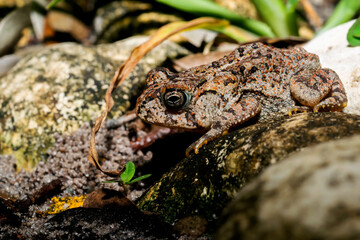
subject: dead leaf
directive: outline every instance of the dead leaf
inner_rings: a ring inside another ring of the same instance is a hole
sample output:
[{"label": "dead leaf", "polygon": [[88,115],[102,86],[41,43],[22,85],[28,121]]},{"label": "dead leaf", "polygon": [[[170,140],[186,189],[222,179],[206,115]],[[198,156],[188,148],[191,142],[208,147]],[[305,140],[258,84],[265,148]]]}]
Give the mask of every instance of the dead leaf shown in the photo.
[{"label": "dead leaf", "polygon": [[47,22],[51,28],[57,31],[64,32],[71,34],[74,38],[81,42],[85,42],[88,37],[90,33],[90,29],[84,24],[83,23],[72,16],[68,14],[62,12],[56,11],[50,11],[47,16]]},{"label": "dead leaf", "polygon": [[206,64],[210,63],[221,58],[227,54],[228,54],[232,51],[215,51],[205,55],[200,53],[191,55],[175,60],[174,61],[175,67],[174,65],[175,70],[180,72],[181,71],[188,69],[192,67]]}]

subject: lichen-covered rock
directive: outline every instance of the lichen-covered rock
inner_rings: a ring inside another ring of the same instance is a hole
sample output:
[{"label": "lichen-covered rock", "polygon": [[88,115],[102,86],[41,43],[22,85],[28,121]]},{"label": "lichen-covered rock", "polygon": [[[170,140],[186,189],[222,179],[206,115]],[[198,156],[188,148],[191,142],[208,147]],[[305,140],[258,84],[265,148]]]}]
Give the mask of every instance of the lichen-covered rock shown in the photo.
[{"label": "lichen-covered rock", "polygon": [[341,113],[324,113],[311,113],[297,114],[292,117],[281,117],[268,121],[252,125],[233,132],[209,143],[201,149],[198,155],[193,154],[181,162],[169,172],[162,177],[140,200],[138,205],[141,209],[156,213],[164,217],[167,221],[172,222],[180,218],[191,215],[201,215],[211,222],[221,211],[228,201],[232,199],[242,186],[261,172],[266,167],[282,160],[292,152],[297,151],[305,147],[335,139],[360,133],[360,116]]},{"label": "lichen-covered rock", "polygon": [[[111,44],[106,44],[95,47],[86,47],[73,43],[64,43],[45,48],[37,53],[26,57],[19,62],[7,75],[0,79],[0,153],[14,154],[20,162],[37,162],[54,142],[53,133],[68,133],[77,129],[85,122],[93,119],[98,116],[104,104],[104,99],[105,92],[116,70],[127,58],[130,54],[132,49],[146,40],[146,37],[135,37]],[[165,42],[146,55],[135,68],[132,73],[113,95],[115,103],[112,113],[115,117],[121,115],[130,105],[130,100],[138,94],[145,81],[145,76],[149,70],[163,63],[167,58],[186,53],[184,49],[171,42]]]},{"label": "lichen-covered rock", "polygon": [[268,168],[255,180],[242,189],[236,199],[226,208],[220,229],[217,233],[217,239],[247,239],[258,240],[276,239],[280,240],[295,239],[342,240],[359,239],[360,233],[360,134],[352,137],[320,144],[295,154],[280,163]]}]

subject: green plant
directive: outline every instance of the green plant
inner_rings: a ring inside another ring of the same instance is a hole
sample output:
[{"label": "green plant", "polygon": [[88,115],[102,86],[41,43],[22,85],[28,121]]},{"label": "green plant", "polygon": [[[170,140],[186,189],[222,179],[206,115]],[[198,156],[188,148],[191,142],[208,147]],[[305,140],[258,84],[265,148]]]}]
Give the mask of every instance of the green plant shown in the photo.
[{"label": "green plant", "polygon": [[284,37],[292,35],[298,35],[297,30],[295,8],[299,1],[300,0],[289,0],[285,6],[282,0],[252,0],[257,10],[265,22],[246,18],[217,4],[211,0],[184,0],[180,1],[166,0],[156,0],[159,2],[189,13],[200,16],[210,16],[228,20],[233,24],[258,35],[268,37]]},{"label": "green plant", "polygon": [[289,0],[285,6],[284,2],[281,0],[252,0],[255,7],[260,15],[264,20],[271,28],[274,33],[279,37],[296,36],[298,35],[298,29],[296,19],[296,15],[295,11],[299,0]]},{"label": "green plant", "polygon": [[319,34],[328,30],[336,26],[346,22],[352,19],[360,10],[360,1],[358,0],[341,0],[337,5],[335,9],[330,18],[329,18],[324,26],[317,34]]},{"label": "green plant", "polygon": [[352,26],[349,30],[347,35],[347,39],[351,46],[360,46],[360,18],[357,19],[357,20]]},{"label": "green plant", "polygon": [[251,19],[246,18],[238,14],[219,5],[211,0],[183,0],[179,1],[169,0],[156,0],[159,2],[180,10],[186,12],[191,13],[198,16],[209,16],[227,20],[234,24],[260,36],[273,37],[275,36],[273,32],[267,24],[263,22]]},{"label": "green plant", "polygon": [[[188,13],[200,16],[210,16],[230,21],[232,24],[245,29],[248,33],[237,30],[234,26],[230,25],[231,27],[212,29],[225,34],[237,40],[244,41],[248,41],[248,34],[254,34],[258,36],[273,37],[279,37],[298,36],[298,26],[297,21],[299,17],[296,12],[296,7],[300,0],[287,0],[285,4],[283,0],[251,0],[263,21],[249,19],[219,5],[212,0],[184,0],[180,1],[170,0],[156,0],[159,2]],[[321,33],[352,19],[360,10],[360,0],[341,0],[337,5],[332,15],[328,20],[323,27],[317,34]],[[349,31],[348,40],[351,45],[359,45],[359,39],[357,31],[359,24],[357,23],[356,27]],[[50,9],[63,0],[53,0],[47,5],[47,9]]]},{"label": "green plant", "polygon": [[64,0],[52,0],[46,7],[47,11],[48,10],[52,8],[58,4],[60,2]]},{"label": "green plant", "polygon": [[126,163],[126,168],[124,172],[120,175],[120,178],[115,178],[108,181],[103,181],[103,183],[112,183],[117,182],[123,184],[124,187],[125,187],[124,185],[129,185],[131,184],[147,178],[151,176],[151,174],[148,174],[132,179],[135,174],[135,166],[133,162],[130,161]]},{"label": "green plant", "polygon": [[[212,0],[184,0],[180,1],[168,0],[156,0],[159,2],[183,11],[200,16],[211,16],[222,19],[226,19],[235,25],[260,36],[271,37],[279,37],[298,36],[298,26],[297,21],[299,17],[296,12],[296,7],[300,0],[288,0],[285,5],[284,0],[251,0],[260,16],[262,17],[263,21],[248,19],[220,6]],[[341,0],[336,7],[332,15],[318,34],[352,19],[360,10],[360,0]],[[356,41],[358,40],[357,34],[355,34]]]}]

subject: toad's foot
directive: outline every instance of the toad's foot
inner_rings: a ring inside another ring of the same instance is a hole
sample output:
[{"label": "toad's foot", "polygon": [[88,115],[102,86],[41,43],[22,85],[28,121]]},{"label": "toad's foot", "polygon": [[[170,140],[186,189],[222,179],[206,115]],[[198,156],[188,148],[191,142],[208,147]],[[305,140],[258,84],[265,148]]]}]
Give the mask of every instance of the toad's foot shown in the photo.
[{"label": "toad's foot", "polygon": [[305,112],[312,111],[312,109],[310,107],[306,106],[295,106],[291,108],[288,111],[288,115],[291,116],[295,113],[300,112]]},{"label": "toad's foot", "polygon": [[290,89],[293,96],[302,104],[309,107],[313,108],[313,111],[316,112],[321,108],[325,108],[329,111],[339,111],[344,108],[347,104],[347,99],[344,87],[341,81],[338,76],[334,71],[330,69],[325,69],[313,70],[305,70],[301,72],[301,75],[296,75],[290,79]]},{"label": "toad's foot", "polygon": [[339,101],[338,104],[334,98],[335,97],[331,97],[326,99],[314,107],[313,111],[316,112],[318,112],[321,108],[326,109],[331,112],[335,112],[340,111],[347,106],[347,102],[340,103]]},{"label": "toad's foot", "polygon": [[184,131],[179,129],[174,129],[163,127],[153,125],[151,131],[144,136],[138,138],[134,141],[130,141],[130,146],[134,151],[143,149],[152,145],[155,141],[159,140],[176,133],[180,133]]},{"label": "toad's foot", "polygon": [[228,130],[232,127],[239,125],[244,122],[245,122],[259,113],[261,109],[261,106],[257,99],[249,97],[234,103],[229,102],[228,108],[223,111],[221,116],[218,116],[218,119],[214,121],[209,131],[205,133],[202,137],[188,147],[186,151],[186,156],[188,157],[190,153],[193,149],[196,155],[202,146],[215,139],[223,135],[227,134]]}]

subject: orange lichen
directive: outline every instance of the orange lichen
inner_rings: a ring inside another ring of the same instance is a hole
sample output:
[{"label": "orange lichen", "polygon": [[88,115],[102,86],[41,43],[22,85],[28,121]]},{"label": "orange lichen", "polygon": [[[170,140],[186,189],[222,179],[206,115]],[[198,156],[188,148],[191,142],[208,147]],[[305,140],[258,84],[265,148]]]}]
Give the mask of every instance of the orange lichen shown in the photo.
[{"label": "orange lichen", "polygon": [[54,197],[50,200],[54,203],[52,204],[51,204],[49,208],[46,212],[49,214],[54,214],[59,213],[66,210],[74,208],[82,207],[83,205],[83,203],[86,197],[86,195],[80,195],[82,196],[68,197],[64,197],[60,198],[58,197]]}]

